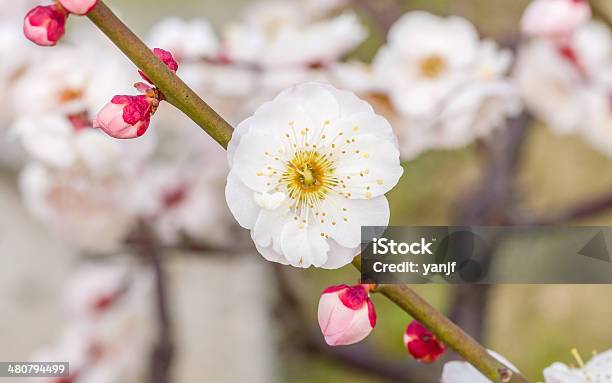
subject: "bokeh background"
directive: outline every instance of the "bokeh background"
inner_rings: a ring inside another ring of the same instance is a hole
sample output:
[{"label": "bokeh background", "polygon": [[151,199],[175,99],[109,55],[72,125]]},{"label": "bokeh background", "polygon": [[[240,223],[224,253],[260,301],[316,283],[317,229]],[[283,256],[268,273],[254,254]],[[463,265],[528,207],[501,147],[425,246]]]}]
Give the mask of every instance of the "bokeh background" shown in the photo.
[{"label": "bokeh background", "polygon": [[[170,302],[174,315],[177,355],[174,370],[177,382],[239,382],[243,381],[308,383],[327,382],[381,382],[392,381],[360,366],[359,355],[389,363],[389,369],[411,369],[438,377],[442,363],[421,367],[409,357],[402,342],[403,331],[411,318],[383,297],[374,296],[378,317],[376,331],[360,345],[343,348],[339,353],[322,345],[316,322],[316,306],[320,292],[328,285],[357,282],[358,274],[349,267],[336,271],[283,269],[280,273],[290,286],[292,296],[283,298],[275,275],[280,272],[252,251],[245,250],[246,256],[237,257],[221,253],[201,255],[185,251],[169,255]],[[541,380],[541,369],[554,361],[572,362],[571,349],[575,347],[588,357],[592,350],[604,351],[612,347],[612,330],[608,319],[612,314],[612,285],[499,285],[490,287],[484,309],[484,327],[481,336],[485,345],[510,359],[529,377]],[[83,257],[29,216],[21,202],[15,169],[7,166],[2,170],[0,183],[0,360],[26,360],[43,345],[53,342],[61,329],[64,316],[59,303],[63,282]],[[596,152],[579,137],[555,135],[535,122],[527,136],[519,166],[516,186],[522,208],[528,212],[549,212],[612,191],[612,160]],[[444,225],[455,221],[457,202],[477,185],[487,164],[479,152],[478,143],[464,149],[427,152],[415,160],[404,163],[405,173],[399,185],[389,195],[393,225]],[[143,34],[160,19],[168,15],[187,17],[205,16],[217,27],[232,19],[248,1],[181,0],[177,1],[151,0],[108,0],[108,4],[138,33]],[[443,15],[460,15],[472,21],[483,35],[502,41],[516,33],[519,20],[527,1],[507,0],[402,0],[401,7],[406,10],[420,9]],[[371,35],[354,54],[357,59],[370,60],[385,38],[369,13],[357,6],[360,17],[370,27]],[[457,288],[449,286],[416,286],[417,290],[443,312],[451,312]],[[602,213],[575,224],[606,225],[612,223],[612,214]],[[601,0],[602,9],[612,18],[612,2]],[[416,383],[436,381],[416,376],[409,381]],[[288,310],[287,299],[300,307]],[[388,0],[372,2],[383,9]]]}]

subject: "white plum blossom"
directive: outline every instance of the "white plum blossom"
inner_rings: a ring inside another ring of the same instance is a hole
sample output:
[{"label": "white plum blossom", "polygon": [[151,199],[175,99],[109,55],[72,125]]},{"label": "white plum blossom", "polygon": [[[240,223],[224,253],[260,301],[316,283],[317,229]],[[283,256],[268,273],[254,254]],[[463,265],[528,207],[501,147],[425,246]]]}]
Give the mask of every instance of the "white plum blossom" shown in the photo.
[{"label": "white plum blossom", "polygon": [[311,10],[299,1],[270,0],[256,3],[245,10],[242,21],[229,25],[224,36],[223,51],[229,60],[248,63],[266,68],[283,68],[295,66],[313,66],[330,64],[350,52],[365,39],[367,33],[355,14],[347,13],[328,19],[316,19]]},{"label": "white plum blossom", "polygon": [[389,32],[387,45],[381,48],[374,61],[374,67],[394,106],[400,113],[417,118],[428,117],[434,113],[444,99],[459,85],[465,82],[478,54],[479,39],[475,27],[466,20],[458,17],[444,18],[420,11],[404,14],[392,27]]},{"label": "white plum blossom", "polygon": [[344,89],[350,90],[358,94],[377,94],[384,93],[384,87],[373,69],[371,65],[356,60],[352,60],[347,62],[339,62],[332,65],[329,69],[331,78],[333,83]]},{"label": "white plum blossom", "polygon": [[97,251],[111,251],[119,248],[130,230],[136,222],[136,216],[131,213],[128,198],[131,178],[121,175],[96,175],[85,169],[77,167],[62,169],[55,169],[38,162],[30,162],[20,173],[20,186],[23,202],[30,213],[36,218],[47,225],[63,239],[80,248]]},{"label": "white plum blossom", "polygon": [[153,348],[155,337],[154,321],[150,319],[153,314],[152,300],[153,280],[151,273],[145,270],[132,269],[125,265],[101,264],[88,264],[78,269],[64,287],[63,303],[67,307],[65,327],[59,331],[60,337],[54,343],[38,351],[30,360],[70,362],[70,380],[81,383],[126,382],[143,381],[147,375],[150,352]]},{"label": "white plum blossom", "polygon": [[79,125],[84,122],[77,121],[72,122],[63,116],[59,115],[48,114],[39,116],[35,115],[21,117],[13,124],[12,133],[19,138],[20,142],[32,159],[57,168],[67,168],[81,166],[95,173],[111,173],[121,166],[126,170],[132,167],[136,162],[125,161],[125,157],[129,150],[129,159],[141,161],[152,153],[155,145],[155,136],[145,138],[137,145],[132,143],[114,140],[101,132],[86,125]]},{"label": "white plum blossom", "polygon": [[591,10],[587,0],[536,0],[531,2],[524,12],[521,21],[521,28],[524,33],[531,36],[553,38],[563,40],[570,36],[579,27],[590,20],[591,16]]},{"label": "white plum blossom", "polygon": [[48,225],[64,239],[80,248],[99,251],[113,250],[119,247],[137,220],[130,198],[134,179],[151,156],[156,144],[154,136],[144,138],[138,142],[113,140],[89,126],[75,127],[64,117],[49,115],[45,117],[22,118],[16,123],[15,130],[23,146],[32,159],[23,169],[20,175],[20,187],[25,206],[33,216]]},{"label": "white plum blossom", "polygon": [[612,108],[611,104],[612,86],[612,39],[609,29],[599,22],[591,22],[577,29],[569,40],[563,43],[545,39],[533,40],[521,49],[515,75],[523,98],[530,111],[556,133],[580,133],[596,148],[608,155],[612,155],[612,135],[609,131],[612,124]]},{"label": "white plum blossom", "polygon": [[231,232],[234,227],[230,213],[223,201],[223,190],[226,172],[211,172],[205,170],[216,165],[209,163],[198,162],[190,164],[164,164],[148,166],[135,184],[133,190],[133,205],[140,215],[150,221],[160,240],[167,244],[175,244],[180,242],[184,235],[193,240],[210,245],[220,246],[229,245],[235,235]]},{"label": "white plum blossom", "polygon": [[549,128],[558,133],[571,133],[580,128],[584,114],[584,103],[581,95],[586,91],[581,75],[574,66],[573,60],[564,55],[553,42],[545,40],[535,40],[520,48],[515,74],[517,82],[526,105],[535,116],[546,123]]},{"label": "white plum blossom", "polygon": [[219,53],[219,41],[212,27],[208,21],[204,19],[185,20],[175,17],[169,17],[159,22],[150,30],[148,40],[149,46],[154,47],[162,47],[171,52],[176,60],[180,62],[211,58],[216,58]]},{"label": "white plum blossom", "polygon": [[[387,45],[381,48],[373,63],[373,75],[368,75],[367,67],[360,70],[361,74],[353,68],[350,88],[362,88],[362,92],[371,94],[384,115],[393,121],[403,159],[412,159],[427,150],[439,148],[448,149],[463,147],[478,138],[487,136],[495,129],[504,127],[507,118],[517,115],[522,109],[519,92],[507,75],[512,63],[512,53],[498,47],[494,41],[480,40],[474,28],[467,20],[455,17],[443,18],[419,11],[406,14],[395,23],[390,31]],[[391,104],[380,98],[385,95]]]},{"label": "white plum blossom", "polygon": [[[446,362],[443,368],[442,375],[440,382],[443,383],[491,383],[491,381],[479,372],[477,369],[467,362],[459,361]],[[502,356],[494,351],[488,350],[489,354],[513,371],[518,372],[518,370],[515,366]]]},{"label": "white plum blossom", "polygon": [[563,363],[557,362],[546,368],[543,373],[546,383],[608,383],[612,382],[612,349],[596,355],[589,361],[585,365],[576,350],[574,353],[581,368],[572,368]]},{"label": "white plum blossom", "polygon": [[398,181],[403,171],[399,163],[399,153],[391,127],[383,117],[376,115],[371,107],[352,93],[319,83],[306,83],[284,90],[273,100],[261,106],[254,115],[241,123],[235,131],[228,147],[229,174],[226,189],[227,203],[237,221],[249,230],[259,252],[268,260],[300,267],[338,268],[349,263],[360,250],[360,226],[387,226],[389,218],[389,207],[385,195]]},{"label": "white plum blossom", "polygon": [[15,113],[28,115],[52,113],[62,113],[68,115],[80,113],[84,111],[93,114],[103,107],[111,97],[119,92],[129,92],[131,81],[129,66],[115,54],[100,54],[101,50],[94,46],[61,45],[47,52],[42,60],[35,65],[31,65],[15,82],[11,98],[11,105]]}]

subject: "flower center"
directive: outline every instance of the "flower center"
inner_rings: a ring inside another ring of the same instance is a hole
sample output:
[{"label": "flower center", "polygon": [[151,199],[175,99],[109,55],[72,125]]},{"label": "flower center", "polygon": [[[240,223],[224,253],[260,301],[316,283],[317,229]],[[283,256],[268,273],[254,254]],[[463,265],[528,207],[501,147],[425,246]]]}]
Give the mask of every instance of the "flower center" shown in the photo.
[{"label": "flower center", "polygon": [[438,55],[432,55],[427,57],[420,62],[420,70],[422,75],[427,78],[433,79],[439,76],[447,67],[446,63],[444,59]]},{"label": "flower center", "polygon": [[82,98],[84,94],[83,90],[79,89],[69,88],[65,88],[60,91],[57,96],[60,103],[66,103],[78,100]]},{"label": "flower center", "polygon": [[305,205],[309,207],[314,207],[319,201],[324,199],[326,194],[337,185],[338,181],[334,174],[335,168],[333,162],[329,159],[327,155],[322,155],[314,151],[301,150],[295,153],[292,159],[288,161],[286,169],[281,177],[280,182],[287,190],[289,197],[294,200],[294,206],[299,207]]}]

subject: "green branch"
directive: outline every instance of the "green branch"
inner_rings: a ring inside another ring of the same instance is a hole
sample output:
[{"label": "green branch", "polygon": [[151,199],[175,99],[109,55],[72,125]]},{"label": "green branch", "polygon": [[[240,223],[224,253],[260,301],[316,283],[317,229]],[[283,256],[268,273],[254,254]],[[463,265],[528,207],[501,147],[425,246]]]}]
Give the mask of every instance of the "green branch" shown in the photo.
[{"label": "green branch", "polygon": [[231,137],[233,130],[231,126],[178,77],[168,69],[136,35],[101,1],[88,15],[89,19],[140,69],[144,72],[163,93],[167,101],[183,112],[215,140],[225,148]]},{"label": "green branch", "polygon": [[[407,285],[395,285],[380,285],[373,291],[384,295],[416,320],[424,325],[441,341],[454,350],[493,382],[511,383],[529,383],[526,379],[519,374],[510,370],[490,355],[484,347],[426,301]],[[357,269],[361,271],[361,259],[359,255],[354,259],[353,264]]]},{"label": "green branch", "polygon": [[[143,71],[164,94],[169,102],[182,111],[222,146],[226,148],[232,134],[232,127],[210,107],[192,90],[163,64],[141,40],[102,2],[88,15],[91,20],[137,67]],[[382,285],[375,290],[381,293],[417,320],[429,328],[439,339],[457,352],[492,381],[506,383],[528,383],[523,377],[509,370],[495,359],[479,344],[407,286],[403,285]],[[358,256],[353,263],[360,269],[360,258]]]}]

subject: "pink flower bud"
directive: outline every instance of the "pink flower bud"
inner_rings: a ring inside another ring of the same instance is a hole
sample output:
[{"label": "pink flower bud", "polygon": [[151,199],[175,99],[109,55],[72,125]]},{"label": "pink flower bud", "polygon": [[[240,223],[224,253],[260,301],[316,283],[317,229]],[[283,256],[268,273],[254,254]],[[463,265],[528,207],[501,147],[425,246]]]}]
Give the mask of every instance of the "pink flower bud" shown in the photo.
[{"label": "pink flower bud", "polygon": [[376,313],[372,302],[369,297],[368,290],[368,285],[359,285],[353,286],[339,285],[327,288],[322,294],[319,302],[318,311],[318,321],[326,342],[330,345],[334,346],[341,345],[348,345],[356,343],[368,336],[375,326],[376,322]]},{"label": "pink flower bud", "polygon": [[526,9],[522,17],[521,26],[523,33],[535,37],[558,38],[563,39],[567,38],[580,26],[586,22],[591,18],[591,10],[587,1],[583,0],[534,0]]},{"label": "pink flower bud", "polygon": [[[179,65],[170,52],[159,48],[154,48],[153,53],[175,74],[178,69]],[[146,81],[152,84],[154,83],[140,70],[139,71],[140,76]]]},{"label": "pink flower bud", "polygon": [[98,114],[93,123],[93,128],[100,128],[110,136],[121,139],[134,138],[142,136],[148,128],[153,110],[155,100],[145,95],[133,96],[120,95],[113,98]]},{"label": "pink flower bud", "polygon": [[38,6],[29,11],[24,18],[23,30],[26,37],[31,41],[41,46],[55,46],[65,32],[65,25],[68,14],[61,6],[55,4],[46,6]]},{"label": "pink flower bud", "polygon": [[58,0],[64,8],[71,13],[78,15],[84,15],[88,13],[93,10],[98,3],[99,0]]},{"label": "pink flower bud", "polygon": [[403,337],[404,343],[409,353],[418,361],[425,363],[431,363],[435,361],[445,352],[446,348],[444,344],[438,341],[432,333],[418,321],[412,321],[407,327]]}]

